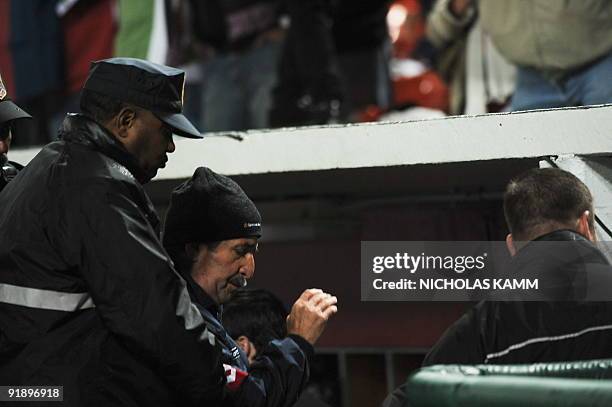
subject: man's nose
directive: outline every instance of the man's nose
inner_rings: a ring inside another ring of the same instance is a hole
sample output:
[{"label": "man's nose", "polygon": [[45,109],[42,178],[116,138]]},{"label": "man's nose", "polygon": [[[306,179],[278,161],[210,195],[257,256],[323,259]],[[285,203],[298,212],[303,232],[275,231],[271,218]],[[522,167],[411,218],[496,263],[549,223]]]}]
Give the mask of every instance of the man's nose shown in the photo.
[{"label": "man's nose", "polygon": [[250,279],[254,275],[255,267],[255,261],[254,256],[252,253],[248,253],[245,257],[245,262],[242,266],[241,265],[240,272],[246,279]]},{"label": "man's nose", "polygon": [[173,153],[175,151],[176,147],[173,140],[172,136],[171,136],[168,143],[166,151],[169,153]]}]

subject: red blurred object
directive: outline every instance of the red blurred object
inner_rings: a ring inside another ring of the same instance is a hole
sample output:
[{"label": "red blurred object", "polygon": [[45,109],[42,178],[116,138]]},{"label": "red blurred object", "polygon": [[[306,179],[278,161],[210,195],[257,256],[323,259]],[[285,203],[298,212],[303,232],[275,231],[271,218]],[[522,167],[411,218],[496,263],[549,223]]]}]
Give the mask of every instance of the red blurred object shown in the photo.
[{"label": "red blurred object", "polygon": [[65,55],[67,91],[73,93],[80,91],[87,77],[91,61],[108,58],[113,56],[114,41],[117,27],[114,14],[115,0],[100,0],[93,2],[81,1],[75,4],[62,19],[65,42]]},{"label": "red blurred object", "polygon": [[226,387],[231,391],[238,391],[244,381],[248,376],[248,372],[242,370],[236,367],[225,364],[223,364],[226,376]]},{"label": "red blurred object", "polygon": [[[432,71],[427,71],[420,75],[411,77],[401,77],[393,80],[393,92],[394,94],[392,110],[400,110],[405,107],[416,106],[429,108],[448,112],[449,91],[447,86],[436,72]],[[374,105],[370,105],[357,114],[357,122],[370,122],[377,121],[386,111]]]},{"label": "red blurred object", "polygon": [[[399,110],[412,106],[429,108],[447,112],[449,105],[449,91],[447,86],[441,78],[435,71],[428,70],[419,74],[409,73],[405,76],[400,76],[393,79],[392,86],[394,95],[391,110]],[[392,4],[387,15],[389,34],[392,41],[394,58],[398,60],[409,59],[418,42],[424,36],[425,26],[420,0],[396,0]],[[377,121],[387,111],[372,105],[367,107],[358,113],[357,120],[361,122]]]},{"label": "red blurred object", "polygon": [[401,77],[393,80],[394,106],[399,107],[408,105],[412,105],[436,109],[444,111],[448,111],[448,103],[449,95],[448,88],[444,82],[436,72],[432,71],[427,71],[420,75],[412,77]]},{"label": "red blurred object", "polygon": [[399,58],[406,58],[410,56],[420,38],[424,35],[425,25],[423,17],[421,3],[417,0],[396,0],[390,7],[387,16],[387,21],[389,29],[389,34],[392,40],[394,57]]},{"label": "red blurred object", "polygon": [[373,122],[378,121],[381,115],[385,113],[382,109],[375,105],[370,105],[357,113],[356,122]]}]

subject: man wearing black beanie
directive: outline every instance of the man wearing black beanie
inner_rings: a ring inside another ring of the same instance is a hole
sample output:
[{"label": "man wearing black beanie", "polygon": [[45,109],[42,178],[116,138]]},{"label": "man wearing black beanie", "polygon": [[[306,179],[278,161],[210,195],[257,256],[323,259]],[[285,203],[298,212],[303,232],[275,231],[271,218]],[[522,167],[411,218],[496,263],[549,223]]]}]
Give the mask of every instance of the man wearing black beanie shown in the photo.
[{"label": "man wearing black beanie", "polygon": [[177,269],[185,278],[192,298],[224,352],[222,358],[226,369],[228,394],[234,405],[249,406],[290,406],[296,402],[308,379],[308,359],[312,354],[314,345],[322,333],[328,320],[337,310],[335,297],[318,289],[307,289],[294,304],[287,319],[287,338],[270,341],[250,367],[246,356],[221,325],[221,305],[229,299],[233,291],[246,285],[255,268],[254,256],[257,250],[257,241],[261,236],[261,217],[255,205],[234,181],[207,168],[199,167],[191,178],[174,190],[166,218],[163,237],[164,246],[175,263]]}]

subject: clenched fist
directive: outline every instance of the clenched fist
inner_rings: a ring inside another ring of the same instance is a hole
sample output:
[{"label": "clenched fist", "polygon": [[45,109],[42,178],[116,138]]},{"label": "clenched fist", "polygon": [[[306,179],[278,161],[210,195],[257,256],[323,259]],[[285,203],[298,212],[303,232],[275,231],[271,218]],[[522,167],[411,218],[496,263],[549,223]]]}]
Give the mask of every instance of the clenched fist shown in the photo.
[{"label": "clenched fist", "polygon": [[295,334],[302,337],[314,346],[314,345],[324,330],[327,322],[330,317],[337,312],[337,298],[319,289],[309,289],[304,291],[292,307],[291,311],[287,318],[287,328],[288,334]]}]

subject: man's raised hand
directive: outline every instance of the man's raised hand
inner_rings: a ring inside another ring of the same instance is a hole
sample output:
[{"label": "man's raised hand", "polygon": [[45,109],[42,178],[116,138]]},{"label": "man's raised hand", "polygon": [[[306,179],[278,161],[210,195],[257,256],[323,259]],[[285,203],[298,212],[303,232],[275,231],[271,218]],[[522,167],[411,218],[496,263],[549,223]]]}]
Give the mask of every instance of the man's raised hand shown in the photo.
[{"label": "man's raised hand", "polygon": [[319,289],[306,289],[293,305],[290,313],[287,319],[287,326],[288,334],[294,334],[302,337],[311,344],[314,345],[324,331],[327,322],[330,317],[337,312],[337,298]]}]

